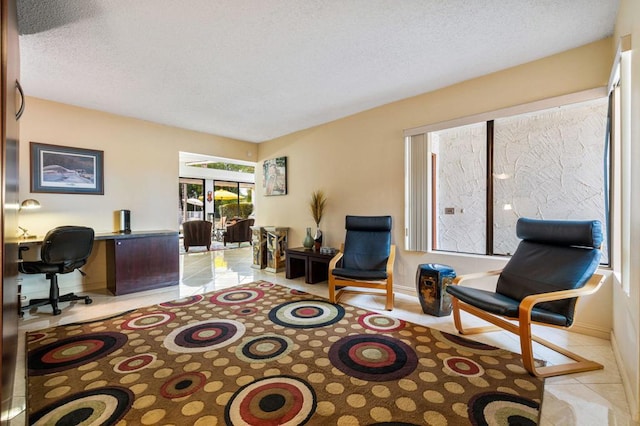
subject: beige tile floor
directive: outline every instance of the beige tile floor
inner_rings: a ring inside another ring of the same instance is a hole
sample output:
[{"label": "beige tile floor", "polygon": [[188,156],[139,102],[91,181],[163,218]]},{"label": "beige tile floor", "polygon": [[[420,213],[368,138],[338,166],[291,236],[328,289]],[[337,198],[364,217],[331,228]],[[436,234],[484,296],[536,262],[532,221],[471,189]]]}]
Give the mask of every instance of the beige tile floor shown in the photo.
[{"label": "beige tile floor", "polygon": [[[20,324],[20,334],[18,362],[14,395],[14,411],[16,415],[9,425],[25,425],[25,405],[26,399],[24,349],[25,332],[112,314],[117,312],[247,283],[257,280],[265,280],[303,290],[327,298],[327,283],[305,284],[303,278],[288,281],[282,273],[275,274],[251,268],[251,248],[248,246],[232,250],[192,253],[180,256],[181,279],[179,286],[116,297],[107,292],[91,294],[94,301],[92,305],[62,303],[63,314],[54,317],[50,313],[50,308],[42,307],[36,312],[27,313]],[[620,377],[609,341],[578,334],[554,330],[539,333],[545,338],[568,347],[605,365],[604,370],[546,379],[542,408],[541,425],[569,426],[638,425],[632,421]],[[456,333],[450,317],[437,318],[424,314],[416,298],[396,293],[395,309],[389,315],[449,332]],[[486,343],[519,352],[519,345],[516,337],[506,332],[496,332],[473,337]],[[346,297],[343,302],[383,313],[383,299],[365,295]],[[536,357],[552,362],[558,362],[558,356],[541,347],[536,347]]]}]

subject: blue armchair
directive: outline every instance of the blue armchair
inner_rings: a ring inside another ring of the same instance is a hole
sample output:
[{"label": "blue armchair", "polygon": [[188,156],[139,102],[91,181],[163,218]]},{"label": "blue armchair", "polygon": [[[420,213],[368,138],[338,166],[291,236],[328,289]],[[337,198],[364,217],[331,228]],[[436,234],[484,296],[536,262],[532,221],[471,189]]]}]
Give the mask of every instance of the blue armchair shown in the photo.
[{"label": "blue armchair", "polygon": [[[603,240],[600,221],[568,221],[538,220],[522,218],[517,221],[516,232],[521,241],[517,249],[503,270],[458,276],[446,290],[452,297],[454,324],[462,335],[503,329],[519,335],[524,366],[530,374],[540,377],[546,377],[604,368],[601,364],[591,361],[532,334],[531,324],[568,328],[573,324],[577,297],[596,292],[604,280],[603,276],[595,274],[601,257],[600,246]],[[532,340],[537,342],[576,361],[565,364],[537,367],[534,362]],[[468,280],[499,274],[495,292],[457,285]],[[499,327],[479,327],[466,329],[462,326],[460,311],[466,311]]]},{"label": "blue armchair", "polygon": [[[345,243],[341,247],[340,251],[331,261],[329,265],[329,297],[332,303],[336,303],[344,293],[361,292],[352,288],[366,288],[365,293],[381,294],[386,295],[385,309],[393,310],[393,269],[395,257],[395,245],[391,245],[391,233],[392,221],[390,216],[347,216],[345,225],[346,231]],[[369,290],[381,290],[384,292],[376,291]]]}]

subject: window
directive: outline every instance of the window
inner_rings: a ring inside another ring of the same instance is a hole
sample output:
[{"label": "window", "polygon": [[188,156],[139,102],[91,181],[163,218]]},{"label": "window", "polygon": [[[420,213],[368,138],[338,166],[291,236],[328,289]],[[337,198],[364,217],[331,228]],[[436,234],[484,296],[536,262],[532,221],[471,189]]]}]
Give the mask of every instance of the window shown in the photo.
[{"label": "window", "polygon": [[[412,208],[418,166],[409,167],[418,151],[416,145],[427,143],[426,157],[417,164],[427,169],[428,189],[430,194],[422,204],[430,225],[429,245],[432,250],[489,255],[511,255],[519,242],[515,233],[515,224],[519,217],[586,220],[595,219],[607,224],[605,183],[609,180],[605,159],[608,103],[607,98],[600,97],[586,101],[514,115],[503,114],[481,122],[440,128],[428,131],[423,141],[414,135],[407,139],[407,205]],[[411,239],[417,239],[411,216],[407,214],[407,249],[419,250]],[[603,246],[603,263],[608,263],[608,248]]]},{"label": "window", "polygon": [[611,226],[612,268],[619,276],[619,280],[625,293],[630,294],[632,286],[631,282],[632,268],[631,254],[633,245],[632,238],[632,225],[631,208],[633,196],[632,191],[632,177],[631,106],[631,35],[621,36],[609,83],[609,92],[611,100],[611,134],[612,180],[611,184],[612,200],[610,208],[613,216],[618,219],[613,221]]},{"label": "window", "polygon": [[179,217],[179,224],[189,220],[200,220],[204,219],[204,179],[198,179],[179,177],[179,189],[178,193],[179,197],[178,203],[180,212]]}]

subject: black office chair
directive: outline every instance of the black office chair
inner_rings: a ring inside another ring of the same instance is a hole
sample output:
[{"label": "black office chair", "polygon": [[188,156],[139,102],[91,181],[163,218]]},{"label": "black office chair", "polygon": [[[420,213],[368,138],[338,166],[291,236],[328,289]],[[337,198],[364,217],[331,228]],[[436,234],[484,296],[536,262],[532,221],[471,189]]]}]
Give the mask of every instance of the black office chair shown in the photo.
[{"label": "black office chair", "polygon": [[[58,315],[62,312],[58,307],[59,302],[82,300],[87,304],[92,304],[92,299],[87,296],[78,296],[72,293],[60,296],[58,284],[57,275],[69,273],[77,269],[82,275],[86,275],[78,269],[84,265],[91,253],[94,240],[94,230],[88,227],[74,226],[62,226],[53,229],[46,234],[42,244],[40,260],[36,261],[22,261],[18,266],[19,271],[26,274],[46,274],[46,278],[50,280],[49,299],[31,299],[29,304],[20,309],[27,310],[36,307],[51,304],[53,309],[53,315]],[[22,252],[30,248],[21,246],[18,257],[22,260]]]}]

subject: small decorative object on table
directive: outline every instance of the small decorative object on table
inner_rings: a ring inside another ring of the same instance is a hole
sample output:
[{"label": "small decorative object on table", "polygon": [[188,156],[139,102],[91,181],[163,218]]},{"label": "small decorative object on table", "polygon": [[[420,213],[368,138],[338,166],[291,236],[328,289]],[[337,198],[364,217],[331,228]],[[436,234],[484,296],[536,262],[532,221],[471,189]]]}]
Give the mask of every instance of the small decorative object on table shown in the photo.
[{"label": "small decorative object on table", "polygon": [[334,255],[336,254],[337,250],[336,248],[328,247],[325,246],[320,248],[320,252],[321,254]]},{"label": "small decorative object on table", "polygon": [[319,251],[322,245],[323,237],[322,231],[318,228],[317,227],[313,240],[314,238],[314,250]]},{"label": "small decorative object on table", "polygon": [[309,227],[307,228],[306,229],[306,234],[305,238],[303,242],[303,246],[307,249],[310,249],[314,247],[314,239],[311,235],[311,228]]},{"label": "small decorative object on table", "polygon": [[449,315],[452,310],[451,296],[446,291],[446,287],[451,284],[456,275],[455,271],[450,266],[444,265],[431,263],[433,264],[422,264],[418,266],[416,278],[417,293],[424,313],[440,317]]},{"label": "small decorative object on table", "polygon": [[320,250],[322,243],[322,232],[319,227],[320,222],[322,218],[325,206],[326,206],[327,198],[323,190],[315,190],[312,194],[309,204],[310,211],[314,220],[316,224],[316,232],[314,238],[314,250]]}]

